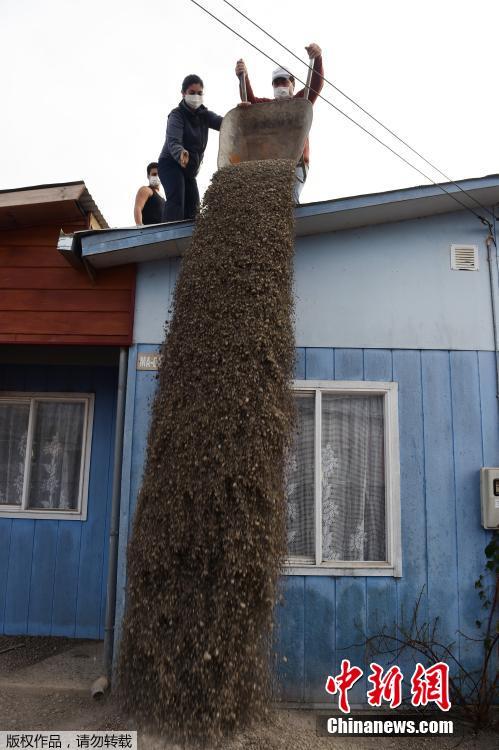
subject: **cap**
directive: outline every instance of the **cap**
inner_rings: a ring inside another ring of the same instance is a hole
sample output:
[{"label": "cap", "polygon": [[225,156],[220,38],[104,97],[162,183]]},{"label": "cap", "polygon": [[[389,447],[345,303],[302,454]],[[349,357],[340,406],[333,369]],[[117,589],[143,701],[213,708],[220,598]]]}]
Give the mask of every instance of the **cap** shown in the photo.
[{"label": "cap", "polygon": [[293,75],[287,70],[283,68],[279,67],[280,68],[275,69],[272,74],[272,82],[277,79],[279,78],[294,79]]}]

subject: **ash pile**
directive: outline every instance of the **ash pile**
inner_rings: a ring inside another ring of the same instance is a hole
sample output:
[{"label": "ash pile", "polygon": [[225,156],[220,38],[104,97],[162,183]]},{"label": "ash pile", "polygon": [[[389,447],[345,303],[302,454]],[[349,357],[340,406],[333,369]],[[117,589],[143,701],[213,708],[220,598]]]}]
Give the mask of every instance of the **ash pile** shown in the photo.
[{"label": "ash pile", "polygon": [[151,423],[145,468],[128,555],[127,605],[118,665],[118,695],[127,712],[177,739],[217,738],[267,716],[272,685],[271,666],[272,623],[278,578],[286,550],[286,510],[284,494],[284,461],[293,430],[294,410],[290,386],[294,363],[293,307],[293,199],[294,162],[286,160],[247,162],[218,170],[208,190],[176,286],[172,319],[165,341]]}]

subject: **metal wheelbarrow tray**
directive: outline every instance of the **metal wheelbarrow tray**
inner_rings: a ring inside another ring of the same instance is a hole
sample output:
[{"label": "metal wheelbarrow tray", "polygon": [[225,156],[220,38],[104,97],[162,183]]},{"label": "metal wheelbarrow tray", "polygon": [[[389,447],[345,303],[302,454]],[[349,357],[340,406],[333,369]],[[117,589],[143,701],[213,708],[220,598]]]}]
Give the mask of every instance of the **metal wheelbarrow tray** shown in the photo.
[{"label": "metal wheelbarrow tray", "polygon": [[237,107],[229,111],[223,119],[220,131],[218,162],[218,168],[247,161],[275,159],[288,159],[298,162],[303,152],[304,145],[312,123],[313,109],[311,102],[303,97],[252,104],[246,107]]}]

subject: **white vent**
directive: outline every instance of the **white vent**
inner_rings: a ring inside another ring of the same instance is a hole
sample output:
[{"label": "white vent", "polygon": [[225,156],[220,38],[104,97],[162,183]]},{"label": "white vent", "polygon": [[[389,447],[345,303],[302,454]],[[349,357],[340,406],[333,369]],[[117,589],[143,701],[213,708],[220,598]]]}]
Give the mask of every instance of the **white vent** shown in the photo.
[{"label": "white vent", "polygon": [[463,245],[453,244],[451,247],[451,270],[479,271],[478,252],[478,247],[475,245]]}]

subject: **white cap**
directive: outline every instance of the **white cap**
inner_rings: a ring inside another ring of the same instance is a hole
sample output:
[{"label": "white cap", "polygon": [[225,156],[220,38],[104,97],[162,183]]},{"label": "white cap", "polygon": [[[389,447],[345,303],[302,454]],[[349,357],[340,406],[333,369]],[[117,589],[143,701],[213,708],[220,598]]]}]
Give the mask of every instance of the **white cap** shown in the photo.
[{"label": "white cap", "polygon": [[272,82],[277,79],[280,78],[284,78],[289,79],[293,78],[292,74],[287,70],[283,68],[279,67],[280,68],[275,69],[272,74]]}]

